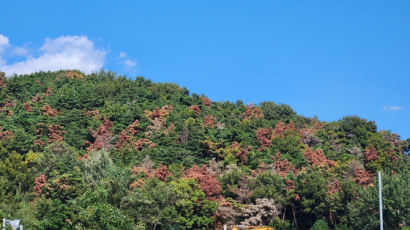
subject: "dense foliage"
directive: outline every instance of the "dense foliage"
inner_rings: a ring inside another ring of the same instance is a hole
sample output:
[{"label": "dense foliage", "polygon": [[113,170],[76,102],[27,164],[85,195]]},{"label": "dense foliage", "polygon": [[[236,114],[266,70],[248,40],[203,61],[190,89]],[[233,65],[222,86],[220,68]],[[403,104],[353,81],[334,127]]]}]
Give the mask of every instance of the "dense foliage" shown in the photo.
[{"label": "dense foliage", "polygon": [[103,71],[89,76],[75,70],[32,74],[7,78],[0,73],[0,216],[10,219],[21,218],[26,229],[221,229],[224,224],[269,225],[279,229],[376,229],[378,225],[378,208],[376,171],[383,171],[385,229],[399,229],[410,225],[409,158],[410,140],[402,141],[399,136],[388,131],[377,131],[376,124],[353,115],[330,123],[300,116],[287,105],[264,102],[259,105],[225,102],[212,102],[205,95],[190,94],[186,89],[170,83],[155,83],[142,77],[132,80]]}]

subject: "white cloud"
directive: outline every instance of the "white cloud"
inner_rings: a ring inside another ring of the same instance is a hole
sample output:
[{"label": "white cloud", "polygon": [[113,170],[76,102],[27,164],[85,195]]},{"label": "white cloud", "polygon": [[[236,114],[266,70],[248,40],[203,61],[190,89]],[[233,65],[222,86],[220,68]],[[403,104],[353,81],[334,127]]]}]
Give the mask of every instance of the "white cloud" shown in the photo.
[{"label": "white cloud", "polygon": [[[82,71],[88,73],[101,69],[103,66],[106,53],[104,50],[95,48],[93,41],[84,36],[61,36],[54,39],[47,38],[43,46],[39,48],[40,55],[37,57],[27,57],[26,60],[8,65],[3,65],[0,59],[0,71],[6,72],[7,75],[18,74],[26,74],[38,71],[54,71],[64,69],[77,69]],[[0,34],[0,44],[8,44],[8,38]],[[19,49],[13,51],[20,55],[27,54],[27,50]]]},{"label": "white cloud", "polygon": [[127,53],[123,52],[120,52],[119,57],[121,60],[121,64],[124,65],[125,68],[129,68],[128,69],[133,67],[137,65],[137,64],[136,60],[128,58],[128,57]]},{"label": "white cloud", "polygon": [[23,47],[14,47],[11,52],[12,55],[17,56],[23,57],[27,57],[29,56],[29,52],[27,48]]},{"label": "white cloud", "polygon": [[124,66],[128,68],[132,68],[133,67],[137,64],[135,60],[127,59],[123,61]]},{"label": "white cloud", "polygon": [[121,58],[125,58],[127,55],[128,54],[124,52],[120,52],[119,57]]},{"label": "white cloud", "polygon": [[403,109],[403,107],[395,105],[396,106],[385,106],[383,107],[383,111],[399,111]]},{"label": "white cloud", "polygon": [[4,36],[5,35],[0,34],[0,66],[5,62],[3,58],[2,57],[3,54],[5,50],[9,45],[9,41],[8,37]]},{"label": "white cloud", "polygon": [[5,35],[0,34],[0,55],[4,49],[9,45],[9,41],[8,37],[4,36]]}]

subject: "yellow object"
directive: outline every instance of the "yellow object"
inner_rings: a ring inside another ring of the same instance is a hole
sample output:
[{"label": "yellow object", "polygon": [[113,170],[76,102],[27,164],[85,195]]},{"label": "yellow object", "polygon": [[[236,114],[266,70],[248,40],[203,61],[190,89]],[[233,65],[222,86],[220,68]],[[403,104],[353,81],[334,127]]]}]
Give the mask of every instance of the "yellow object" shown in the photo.
[{"label": "yellow object", "polygon": [[274,230],[274,228],[273,227],[263,226],[235,226],[231,229],[234,230]]}]

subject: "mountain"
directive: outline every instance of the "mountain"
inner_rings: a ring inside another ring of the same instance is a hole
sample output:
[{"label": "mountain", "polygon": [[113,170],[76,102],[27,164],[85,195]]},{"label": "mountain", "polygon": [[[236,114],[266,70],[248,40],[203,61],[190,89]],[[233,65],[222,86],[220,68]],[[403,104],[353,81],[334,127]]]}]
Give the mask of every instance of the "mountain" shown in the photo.
[{"label": "mountain", "polygon": [[171,83],[155,83],[142,77],[130,79],[104,71],[88,75],[74,71],[42,72],[7,78],[0,73],[0,217],[21,219],[25,229],[219,229],[225,224],[269,225],[279,229],[349,229],[377,229],[378,223],[377,171],[383,171],[384,221],[386,229],[399,229],[410,224],[409,158],[410,140],[400,140],[399,136],[388,131],[377,131],[376,123],[356,116],[347,116],[338,121],[326,122],[298,115],[290,106],[271,102],[245,105],[241,102],[212,102],[207,96],[190,93],[187,89]]}]

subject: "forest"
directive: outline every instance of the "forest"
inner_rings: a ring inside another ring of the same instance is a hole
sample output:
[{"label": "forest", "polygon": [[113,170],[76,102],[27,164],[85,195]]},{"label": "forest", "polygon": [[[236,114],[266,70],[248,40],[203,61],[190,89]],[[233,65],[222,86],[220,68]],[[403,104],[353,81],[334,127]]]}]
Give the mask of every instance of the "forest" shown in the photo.
[{"label": "forest", "polygon": [[19,219],[26,229],[223,229],[223,225],[259,225],[272,226],[275,230],[296,229],[340,229],[379,229],[379,217],[377,172],[382,171],[384,229],[410,229],[410,139],[404,140],[390,131],[378,130],[375,122],[356,116],[346,116],[337,121],[327,122],[297,114],[289,105],[266,101],[258,104],[245,104],[239,100],[235,102],[217,102],[172,83],[156,83],[143,77],[129,78],[107,71],[101,71],[87,75],[75,70],[40,72],[26,75],[6,77],[4,73],[0,73],[0,218]]}]

